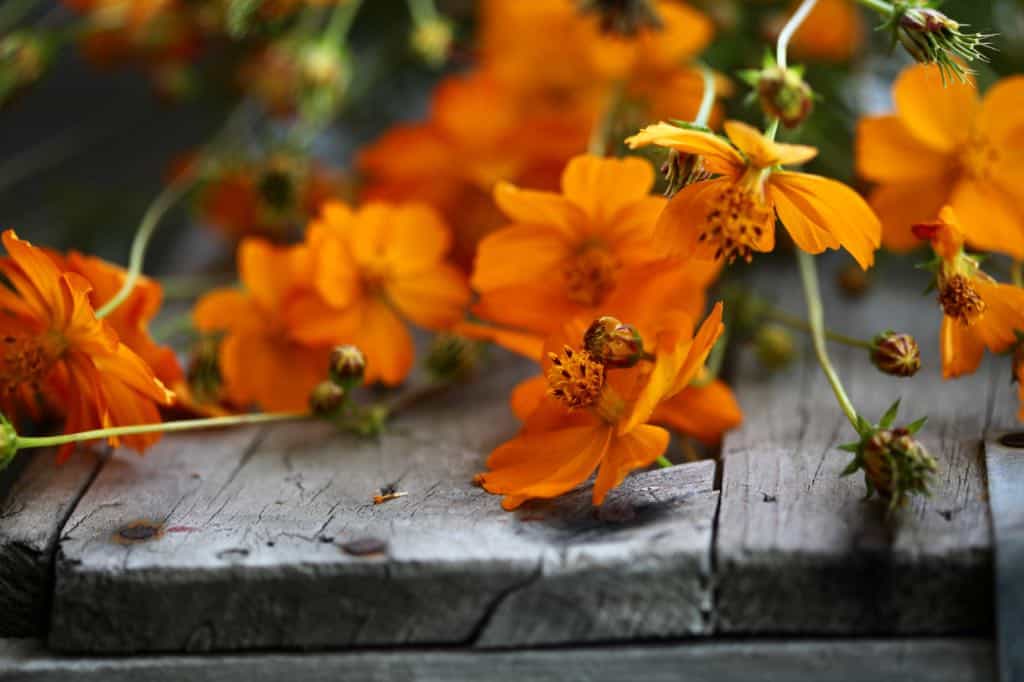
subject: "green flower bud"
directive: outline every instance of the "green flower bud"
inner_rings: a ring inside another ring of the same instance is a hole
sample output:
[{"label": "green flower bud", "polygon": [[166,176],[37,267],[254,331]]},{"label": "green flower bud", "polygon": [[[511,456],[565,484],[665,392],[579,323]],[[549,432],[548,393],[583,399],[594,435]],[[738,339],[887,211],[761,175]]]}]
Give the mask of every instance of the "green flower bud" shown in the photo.
[{"label": "green flower bud", "polygon": [[345,388],[349,388],[361,382],[365,371],[366,361],[362,352],[358,347],[351,345],[341,345],[334,348],[331,354],[329,370],[332,381]]},{"label": "green flower bud", "polygon": [[317,416],[331,416],[336,413],[346,400],[346,392],[344,388],[331,381],[323,381],[314,388],[309,397],[309,405],[312,413]]},{"label": "green flower bud", "polygon": [[608,367],[619,368],[627,368],[636,365],[644,356],[643,340],[634,326],[621,323],[616,317],[604,316],[593,321],[584,334],[584,347],[595,360]]},{"label": "green flower bud", "polygon": [[770,370],[780,370],[789,364],[795,356],[796,351],[794,342],[791,334],[784,326],[773,324],[765,324],[757,332],[754,339],[756,354],[759,361],[764,367]]},{"label": "green flower bud", "polygon": [[919,346],[913,336],[906,334],[899,334],[889,330],[878,335],[873,339],[874,349],[871,353],[871,362],[883,373],[895,376],[908,377],[913,376],[920,369],[921,361]]}]

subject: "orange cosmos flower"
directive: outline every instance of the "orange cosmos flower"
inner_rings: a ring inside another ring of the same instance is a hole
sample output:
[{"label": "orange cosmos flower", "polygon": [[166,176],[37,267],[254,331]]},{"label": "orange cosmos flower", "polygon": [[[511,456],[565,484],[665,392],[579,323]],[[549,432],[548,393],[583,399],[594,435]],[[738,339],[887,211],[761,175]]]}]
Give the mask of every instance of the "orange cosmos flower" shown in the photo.
[{"label": "orange cosmos flower", "polygon": [[[184,377],[177,357],[171,348],[156,343],[150,335],[149,326],[161,308],[163,297],[162,288],[156,281],[141,275],[136,281],[130,296],[104,319],[116,332],[120,340],[143,359],[153,370],[158,379],[170,386],[174,386]],[[73,251],[57,263],[63,270],[76,273],[86,279],[91,286],[89,301],[94,310],[100,308],[119,291],[128,274],[124,269],[98,258]]]},{"label": "orange cosmos flower", "polygon": [[1015,331],[1024,331],[1024,290],[1008,284],[997,283],[980,269],[978,259],[964,253],[965,234],[952,207],[944,207],[940,214],[939,222],[914,225],[914,231],[920,238],[929,239],[939,259],[937,274],[938,301],[943,311],[940,342],[944,378],[952,378],[975,371],[981,363],[985,347],[998,354],[1010,349],[1017,340]]},{"label": "orange cosmos flower", "polygon": [[856,192],[839,182],[812,174],[780,170],[779,166],[804,163],[818,154],[814,147],[775,143],[747,124],[730,120],[724,126],[731,143],[716,135],[698,130],[682,128],[664,122],[649,126],[627,140],[632,148],[653,144],[700,156],[707,171],[719,177],[687,186],[674,196],[659,219],[653,238],[659,248],[669,254],[733,262],[737,258],[750,261],[754,252],[768,252],[774,248],[776,215],[798,247],[812,254],[843,246],[865,270],[872,265],[880,240],[881,226],[876,216]]},{"label": "orange cosmos flower", "polygon": [[[495,327],[467,323],[459,327],[464,334],[490,339],[535,359],[544,339],[572,318],[611,314],[632,319],[631,305],[652,306],[667,299],[696,315],[704,304],[704,288],[718,271],[714,265],[684,269],[668,261],[657,263],[659,257],[650,246],[651,231],[667,200],[649,194],[655,180],[651,165],[640,158],[609,159],[586,155],[575,157],[563,171],[561,194],[520,189],[505,182],[495,187],[495,201],[513,223],[488,236],[481,242],[471,283],[480,296],[472,312]],[[659,282],[659,293],[644,297],[637,296],[640,285]]]},{"label": "orange cosmos flower", "polygon": [[326,339],[317,344],[305,343],[286,323],[284,313],[287,302],[312,287],[312,254],[307,246],[279,247],[257,238],[247,238],[240,244],[238,255],[239,275],[245,289],[222,288],[206,294],[198,301],[193,313],[196,328],[203,332],[224,334],[217,353],[224,392],[230,402],[243,409],[255,404],[268,411],[298,411],[306,408],[310,392],[326,375],[332,345],[343,342],[340,338]]},{"label": "orange cosmos flower", "polygon": [[[71,272],[62,272],[46,252],[18,238],[12,230],[6,230],[1,238],[10,258],[0,263],[0,270],[11,287],[0,287],[0,406],[7,414],[35,413],[40,398],[65,413],[64,431],[68,433],[112,426],[160,422],[159,405],[169,405],[174,397],[154,375],[150,367],[124,343],[106,321],[97,319],[89,301],[90,285],[83,277]],[[159,433],[122,437],[124,443],[140,452],[159,439]],[[75,447],[67,444],[59,450],[58,459],[64,461]],[[119,445],[119,439],[110,438],[111,445]]]},{"label": "orange cosmos flower", "polygon": [[1004,78],[991,88],[980,102],[973,81],[965,83],[952,80],[944,85],[937,66],[914,65],[903,71],[893,86],[896,114],[866,117],[859,122],[857,138],[857,165],[860,175],[878,184],[869,199],[883,222],[885,247],[897,250],[908,250],[918,245],[910,226],[933,219],[945,204],[951,205],[967,227],[968,243],[979,249],[1006,253],[1024,259],[1024,115],[1024,76]]},{"label": "orange cosmos flower", "polygon": [[402,382],[412,368],[414,357],[413,340],[402,317],[432,331],[449,328],[462,317],[470,295],[463,275],[444,260],[451,243],[450,233],[439,215],[427,206],[416,204],[394,205],[372,202],[354,211],[340,202],[326,204],[320,218],[309,225],[306,245],[313,258],[310,266],[314,289],[288,306],[289,323],[296,337],[306,343],[350,343],[360,348],[366,357],[365,382],[381,381],[392,386]]},{"label": "orange cosmos flower", "polygon": [[[479,239],[501,225],[502,218],[491,197],[494,184],[503,179],[538,188],[556,188],[558,175],[568,159],[586,146],[589,119],[569,113],[528,109],[490,73],[482,71],[443,80],[434,93],[429,121],[394,127],[373,144],[362,149],[356,163],[368,181],[362,195],[364,200],[425,202],[440,211],[454,231],[453,260],[469,272]],[[501,101],[503,106],[495,109],[491,103]],[[482,108],[492,113],[481,117]]]},{"label": "orange cosmos flower", "polygon": [[511,511],[528,499],[557,497],[583,483],[599,467],[592,498],[596,506],[633,470],[650,465],[668,446],[669,432],[648,423],[660,404],[686,387],[696,374],[722,331],[720,303],[692,338],[689,326],[681,316],[676,327],[667,326],[658,337],[656,363],[641,363],[629,369],[618,369],[603,365],[588,351],[567,345],[549,354],[544,367],[549,389],[542,401],[527,418],[520,435],[495,449],[487,460],[488,471],[477,478],[486,490],[503,496],[502,507]]}]

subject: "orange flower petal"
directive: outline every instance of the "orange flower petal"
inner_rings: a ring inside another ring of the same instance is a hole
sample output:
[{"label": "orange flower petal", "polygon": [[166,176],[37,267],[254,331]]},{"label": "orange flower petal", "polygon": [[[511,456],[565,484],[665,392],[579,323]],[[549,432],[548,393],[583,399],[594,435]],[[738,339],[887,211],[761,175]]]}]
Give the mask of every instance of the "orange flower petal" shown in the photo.
[{"label": "orange flower petal", "polygon": [[1008,284],[1003,284],[976,279],[974,284],[979,294],[985,302],[986,306],[985,312],[975,324],[975,333],[991,352],[1001,353],[1011,348],[1017,341],[1015,330],[1024,331],[1024,289]]},{"label": "orange flower petal", "polygon": [[734,181],[729,178],[719,178],[689,185],[677,193],[669,202],[659,218],[652,235],[653,244],[658,251],[667,256],[677,256],[685,259],[694,258],[705,260],[714,260],[714,248],[698,241],[707,221],[707,217],[711,209],[710,202],[724,190],[726,185]]},{"label": "orange flower petal", "polygon": [[605,225],[621,210],[647,196],[654,185],[655,175],[650,163],[638,157],[627,157],[620,159],[581,155],[570,160],[562,175],[562,189],[565,197],[583,209],[593,224]]},{"label": "orange flower petal", "polygon": [[557,193],[521,189],[507,182],[498,182],[494,189],[494,198],[501,211],[513,222],[525,225],[542,225],[558,231],[567,237],[576,237],[588,221],[583,210],[565,197]]},{"label": "orange flower petal", "polygon": [[535,333],[544,336],[553,332],[564,322],[586,312],[587,308],[568,299],[562,286],[552,286],[551,282],[537,281],[483,292],[472,309],[473,313],[482,319],[496,324]]},{"label": "orange flower petal", "polygon": [[963,179],[955,186],[950,202],[963,224],[967,242],[976,248],[1008,254],[1017,259],[1024,259],[1024,212],[1016,201],[991,184],[970,179]]},{"label": "orange flower petal", "polygon": [[544,225],[512,225],[492,233],[484,238],[479,244],[471,283],[476,291],[485,292],[519,283],[536,281],[541,278],[549,278],[569,255],[571,247],[564,233]]},{"label": "orange flower petal", "polygon": [[801,164],[814,158],[818,152],[816,148],[805,145],[797,145],[777,143],[765,137],[759,130],[748,124],[738,121],[725,121],[724,129],[729,138],[747,157],[756,168],[768,168],[779,165]]},{"label": "orange flower petal", "polygon": [[237,289],[223,288],[209,292],[199,299],[192,312],[193,321],[197,329],[204,332],[229,330],[238,331],[246,331],[262,329],[264,324],[262,312],[249,297],[246,293]]},{"label": "orange flower petal", "polygon": [[540,357],[543,346],[543,337],[539,335],[469,322],[460,322],[453,327],[453,331],[469,338],[482,340],[491,341],[506,349],[535,361]]},{"label": "orange flower petal", "polygon": [[917,141],[906,129],[898,116],[888,115],[862,118],[858,123],[856,138],[856,155],[857,171],[862,177],[876,182],[895,183],[934,181],[948,173],[954,160],[950,155],[935,150]]},{"label": "orange flower petal", "polygon": [[943,315],[940,332],[940,346],[943,378],[948,379],[975,372],[981,362],[984,352],[984,344],[974,328],[965,326],[955,319]]},{"label": "orange flower petal", "polygon": [[302,246],[290,247],[280,247],[260,238],[245,238],[239,246],[238,259],[240,278],[255,301],[267,311],[276,311],[285,297],[302,277],[307,277],[312,265],[308,250]]},{"label": "orange flower petal", "polygon": [[664,122],[660,122],[641,129],[638,133],[626,139],[626,143],[632,150],[653,144],[686,153],[700,155],[706,168],[712,173],[735,176],[742,172],[746,166],[746,162],[737,150],[723,138],[712,133],[683,128]]},{"label": "orange flower petal", "polygon": [[470,292],[463,274],[452,266],[442,265],[435,265],[433,270],[426,270],[413,275],[394,279],[387,286],[388,297],[403,314],[416,324],[427,329],[440,330],[449,328],[463,317],[470,298]]},{"label": "orange flower petal", "polygon": [[387,246],[387,257],[393,272],[399,275],[419,272],[432,269],[442,262],[451,245],[451,233],[440,215],[431,207],[418,204],[405,204],[395,208],[392,213],[390,232],[390,240]]},{"label": "orange flower petal", "polygon": [[884,185],[876,188],[869,196],[870,204],[883,224],[883,244],[888,249],[900,252],[908,251],[920,246],[921,242],[912,232],[911,227],[916,224],[932,221],[949,199],[951,192],[951,187],[947,180],[930,180],[911,183]]},{"label": "orange flower petal", "polygon": [[893,89],[893,97],[898,114],[908,132],[920,143],[938,152],[949,153],[967,141],[979,108],[978,96],[972,80],[966,84],[956,80],[943,84],[939,69],[935,66],[916,64],[905,69],[896,80]]},{"label": "orange flower petal", "polygon": [[548,383],[545,375],[538,375],[522,381],[513,389],[510,400],[511,408],[518,419],[525,421],[530,414],[536,410],[548,391]]},{"label": "orange flower petal", "polygon": [[631,471],[651,464],[664,453],[668,446],[670,438],[670,433],[661,427],[643,424],[626,434],[617,436],[612,439],[608,452],[601,464],[593,489],[593,504],[598,505],[602,504],[608,492],[619,485]]},{"label": "orange flower petal", "polygon": [[340,309],[330,306],[316,294],[306,293],[293,296],[278,313],[284,321],[289,335],[295,340],[303,344],[314,346],[321,345],[336,345],[350,342],[356,335],[362,319],[362,306],[355,305]]},{"label": "orange flower petal", "polygon": [[659,405],[650,419],[654,422],[668,426],[679,432],[693,437],[706,444],[713,446],[720,442],[724,433],[740,424],[742,420],[742,412],[733,392],[725,383],[719,380],[715,380],[704,386],[689,386]]},{"label": "orange flower petal", "polygon": [[[772,172],[767,183],[770,199],[775,202],[784,226],[789,227],[786,218],[791,216],[796,231],[790,231],[795,240],[804,239],[807,246],[816,248],[822,245],[835,244],[820,239],[810,240],[815,234],[809,231],[811,225],[832,235],[854,258],[865,269],[873,264],[875,251],[881,243],[881,224],[877,217],[861,196],[842,183],[816,175],[785,171]],[[801,214],[804,220],[797,219],[796,213]]]},{"label": "orange flower petal", "polygon": [[365,353],[366,361],[365,379],[367,384],[380,381],[388,385],[398,385],[407,377],[413,366],[415,351],[412,339],[407,327],[388,305],[380,301],[369,301],[363,308],[355,343]]},{"label": "orange flower petal", "polygon": [[985,93],[980,113],[979,128],[993,141],[998,145],[1005,145],[1014,137],[1021,134],[1024,127],[1024,76],[1016,75],[1001,79]]}]

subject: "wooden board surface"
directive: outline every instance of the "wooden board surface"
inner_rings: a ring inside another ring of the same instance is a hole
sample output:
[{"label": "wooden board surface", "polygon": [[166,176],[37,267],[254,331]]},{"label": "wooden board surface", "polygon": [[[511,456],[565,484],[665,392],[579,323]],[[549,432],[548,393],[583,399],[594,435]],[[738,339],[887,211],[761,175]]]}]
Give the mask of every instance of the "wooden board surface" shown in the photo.
[{"label": "wooden board surface", "polygon": [[[854,438],[807,346],[797,364],[766,378],[747,352],[740,357],[737,390],[748,417],[743,427],[725,440],[721,507],[716,546],[718,628],[725,633],[949,633],[989,631],[992,620],[992,593],[990,521],[980,444],[986,432],[1015,423],[1016,401],[1010,395],[1007,362],[988,364],[974,376],[943,383],[937,370],[939,312],[932,296],[922,297],[926,276],[900,287],[889,283],[900,276],[892,270],[911,267],[906,261],[891,263],[884,287],[857,301],[844,301],[836,293],[832,269],[823,276],[828,325],[865,338],[888,327],[916,334],[926,366],[911,380],[883,376],[868,363],[866,351],[829,344],[834,361],[858,409],[875,422],[894,399],[902,397],[901,424],[927,414],[930,419],[920,437],[940,462],[932,498],[915,500],[887,521],[881,501],[864,502],[862,476],[838,477],[851,457],[835,447]],[[781,300],[786,309],[803,314],[795,265],[789,272],[769,272],[761,292]]]},{"label": "wooden board surface", "polygon": [[998,653],[1001,682],[1024,682],[1024,431],[1019,429],[989,439],[985,445],[990,501],[992,510],[995,547],[995,584],[998,597],[996,604]]},{"label": "wooden board surface", "polygon": [[41,451],[20,455],[14,465],[0,476],[0,636],[38,636],[44,632],[50,599],[52,560],[60,529],[100,466],[100,461],[95,455],[84,453],[61,468],[54,465],[54,452]]},{"label": "wooden board surface", "polygon": [[491,652],[444,649],[337,653],[219,655],[73,659],[46,653],[34,641],[0,641],[0,678],[14,682],[168,682],[276,682],[285,678],[312,682],[363,682],[367,680],[415,682],[507,681],[554,682],[618,682],[641,679],[647,682],[792,682],[799,680],[826,682],[994,682],[991,644],[983,640],[959,639],[866,640],[774,641],[675,643]]},{"label": "wooden board surface", "polygon": [[[143,459],[116,457],[104,468],[67,523],[56,564],[56,583],[50,644],[55,650],[93,652],[187,651],[451,643],[488,647],[692,635],[706,632],[710,597],[710,547],[717,494],[713,490],[714,462],[702,462],[635,476],[594,515],[589,488],[550,504],[534,504],[514,515],[500,510],[499,500],[470,483],[491,448],[515,432],[516,424],[507,406],[508,389],[532,370],[529,364],[502,356],[489,377],[405,416],[379,441],[337,434],[327,425],[306,423],[167,438]],[[409,496],[377,506],[370,503],[376,488],[395,481]]]}]

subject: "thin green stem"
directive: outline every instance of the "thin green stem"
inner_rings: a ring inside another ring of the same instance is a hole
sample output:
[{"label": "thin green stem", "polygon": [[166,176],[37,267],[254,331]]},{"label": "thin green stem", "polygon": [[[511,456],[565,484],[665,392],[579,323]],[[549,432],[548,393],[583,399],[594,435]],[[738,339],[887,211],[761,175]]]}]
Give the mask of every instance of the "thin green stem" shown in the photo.
[{"label": "thin green stem", "polygon": [[[772,118],[765,133],[766,140],[774,141],[778,132],[780,124],[780,120],[777,118]],[[764,172],[770,172],[770,169],[764,169]]]},{"label": "thin green stem", "polygon": [[796,253],[808,311],[808,317],[814,349],[819,363],[829,382],[837,401],[851,424],[856,431],[858,424],[858,415],[830,361],[825,342],[824,312],[819,289],[818,278],[813,256],[799,249]]},{"label": "thin green stem", "polygon": [[192,187],[198,181],[199,173],[190,173],[165,187],[146,210],[132,243],[127,275],[118,292],[106,303],[96,311],[96,317],[102,318],[108,315],[129,297],[142,271],[143,263],[149,242],[162,218]]},{"label": "thin green stem", "polygon": [[344,42],[352,25],[363,0],[348,0],[337,5],[332,13],[328,24],[323,35],[326,42],[336,44]]},{"label": "thin green stem", "polygon": [[668,468],[674,466],[672,462],[666,457],[662,455],[655,460],[658,465],[663,468]]},{"label": "thin green stem", "polygon": [[[811,324],[799,317],[779,310],[771,309],[764,312],[766,318],[794,329],[810,333],[812,332]],[[875,345],[869,341],[849,336],[831,330],[825,329],[826,339],[852,347],[862,348],[871,351],[875,349]]]},{"label": "thin green stem", "polygon": [[125,426],[92,430],[54,436],[34,437],[18,436],[16,440],[18,450],[32,448],[50,447],[72,443],[84,442],[106,438],[162,432],[166,433],[202,429],[303,419],[311,417],[306,413],[260,413],[167,422],[161,423]]},{"label": "thin green stem", "polygon": [[694,121],[695,125],[706,126],[712,112],[716,94],[716,87],[715,76],[712,70],[706,64],[700,64],[700,69],[703,80],[703,89],[702,98],[698,112]]},{"label": "thin green stem", "polygon": [[893,4],[884,0],[856,0],[859,4],[887,17],[885,18],[891,17],[895,10],[895,8]]},{"label": "thin green stem", "polygon": [[1015,260],[1011,266],[1011,280],[1014,285],[1018,287],[1024,287],[1024,261]]},{"label": "thin green stem", "polygon": [[787,57],[788,45],[793,36],[803,22],[813,9],[816,4],[817,0],[804,0],[798,8],[783,27],[778,37],[776,53],[776,60],[779,67],[783,69],[787,68]]},{"label": "thin green stem", "polygon": [[625,85],[623,81],[618,81],[611,86],[607,96],[605,105],[598,121],[591,133],[588,145],[588,153],[597,156],[603,156],[607,154],[607,142],[621,106]]}]

